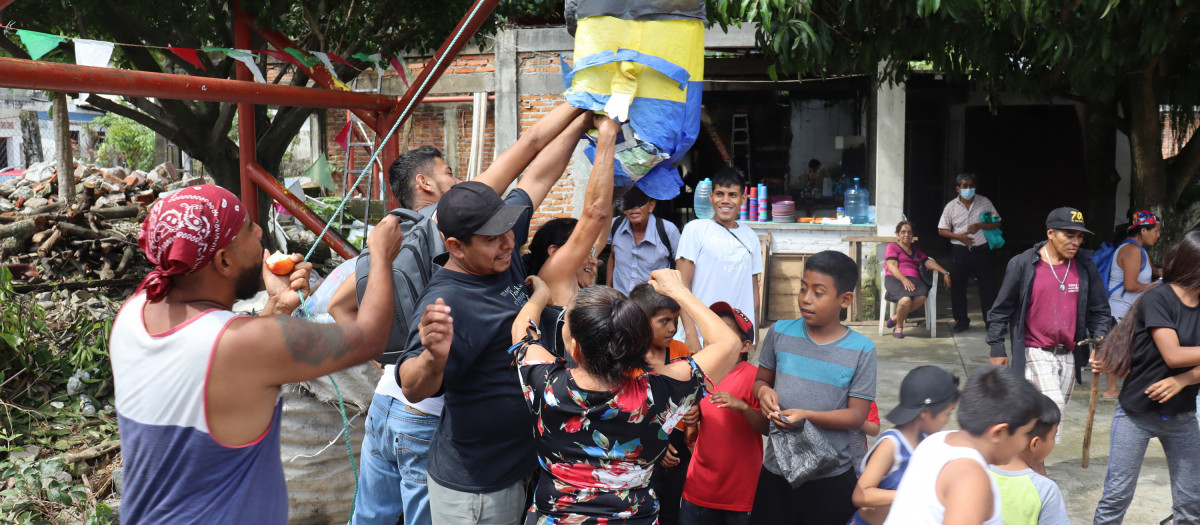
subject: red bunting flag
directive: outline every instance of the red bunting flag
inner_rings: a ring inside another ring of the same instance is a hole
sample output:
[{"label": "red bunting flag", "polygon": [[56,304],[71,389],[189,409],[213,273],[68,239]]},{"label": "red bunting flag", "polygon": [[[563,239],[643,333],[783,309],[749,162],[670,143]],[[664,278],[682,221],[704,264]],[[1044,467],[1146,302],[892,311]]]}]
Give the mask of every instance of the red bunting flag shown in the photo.
[{"label": "red bunting flag", "polygon": [[198,49],[190,48],[181,48],[168,45],[168,49],[174,54],[183,60],[204,71],[206,71],[206,69],[198,55]]},{"label": "red bunting flag", "polygon": [[294,65],[303,70],[309,69],[307,68],[309,67],[303,64],[292,55],[285,52],[274,50],[254,50],[254,52],[266,54],[271,57],[279,61]]},{"label": "red bunting flag", "polygon": [[334,140],[334,142],[341,146],[344,151],[349,151],[349,147],[351,128],[351,122],[348,120],[344,127]]},{"label": "red bunting flag", "polygon": [[407,69],[402,62],[402,60],[397,57],[394,57],[390,59],[391,66],[396,70],[407,89],[409,85],[409,81],[407,77]]},{"label": "red bunting flag", "polygon": [[357,70],[359,69],[349,62],[337,55],[333,53],[325,53],[331,60],[347,65],[356,69]]}]

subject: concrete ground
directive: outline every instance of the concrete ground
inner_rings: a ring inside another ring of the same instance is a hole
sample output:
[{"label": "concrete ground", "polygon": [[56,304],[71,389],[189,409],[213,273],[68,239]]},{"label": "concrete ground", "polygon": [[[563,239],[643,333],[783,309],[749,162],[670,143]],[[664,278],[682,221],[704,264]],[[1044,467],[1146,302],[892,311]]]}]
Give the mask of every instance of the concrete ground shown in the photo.
[{"label": "concrete ground", "polygon": [[[906,339],[894,339],[887,330],[880,337],[875,326],[853,328],[876,342],[878,357],[877,403],[882,415],[898,404],[900,382],[910,369],[927,364],[940,366],[960,377],[964,384],[969,373],[979,366],[988,364],[989,349],[985,342],[985,330],[974,295],[972,301],[971,329],[963,334],[952,334],[950,330],[953,323],[948,293],[939,298],[938,337],[931,340],[925,326],[905,328]],[[1109,454],[1109,434],[1116,401],[1099,397],[1091,440],[1089,469],[1081,468],[1082,446],[1088,407],[1090,374],[1086,375],[1084,385],[1077,385],[1064,416],[1062,439],[1046,462],[1048,475],[1060,486],[1072,524],[1091,523],[1095,508],[1102,495]],[[1126,516],[1125,523],[1141,525],[1155,525],[1171,514],[1170,480],[1163,450],[1157,440],[1152,440],[1148,448],[1134,500]],[[957,428],[956,416],[946,428]],[[882,428],[890,428],[885,419]]]}]

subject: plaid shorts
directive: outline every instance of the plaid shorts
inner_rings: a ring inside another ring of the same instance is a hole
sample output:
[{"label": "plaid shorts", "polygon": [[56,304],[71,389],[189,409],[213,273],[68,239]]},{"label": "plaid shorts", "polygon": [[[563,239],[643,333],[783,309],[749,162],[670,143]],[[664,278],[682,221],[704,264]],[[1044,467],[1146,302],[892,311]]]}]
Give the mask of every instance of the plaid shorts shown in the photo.
[{"label": "plaid shorts", "polygon": [[[1052,399],[1064,415],[1074,386],[1074,357],[1072,353],[1058,354],[1038,348],[1026,347],[1025,378],[1033,384],[1038,391]],[[1062,425],[1060,422],[1055,439],[1056,443],[1061,443]]]}]

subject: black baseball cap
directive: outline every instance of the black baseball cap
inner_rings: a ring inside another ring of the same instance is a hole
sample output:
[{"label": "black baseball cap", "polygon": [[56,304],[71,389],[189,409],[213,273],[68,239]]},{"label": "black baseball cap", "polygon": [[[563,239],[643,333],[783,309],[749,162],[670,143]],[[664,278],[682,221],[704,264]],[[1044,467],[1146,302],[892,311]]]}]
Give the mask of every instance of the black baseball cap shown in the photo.
[{"label": "black baseball cap", "polygon": [[896,425],[903,425],[913,420],[925,409],[932,405],[949,399],[956,394],[957,390],[956,380],[952,375],[939,367],[931,365],[925,365],[913,369],[906,375],[901,384],[899,405],[893,409],[886,415],[886,419]]},{"label": "black baseball cap", "polygon": [[506,204],[490,186],[476,181],[467,181],[455,185],[442,196],[438,204],[437,215],[437,225],[440,232],[447,238],[465,239],[472,235],[494,236],[503,234],[511,230],[522,214],[529,207]]},{"label": "black baseball cap", "polygon": [[1047,229],[1071,230],[1083,232],[1087,234],[1093,234],[1090,230],[1086,229],[1082,212],[1074,208],[1066,207],[1062,207],[1051,211],[1046,220],[1046,225]]},{"label": "black baseball cap", "polygon": [[635,186],[625,192],[621,198],[620,209],[622,212],[627,211],[633,208],[642,206],[650,202],[650,198],[641,190]]}]

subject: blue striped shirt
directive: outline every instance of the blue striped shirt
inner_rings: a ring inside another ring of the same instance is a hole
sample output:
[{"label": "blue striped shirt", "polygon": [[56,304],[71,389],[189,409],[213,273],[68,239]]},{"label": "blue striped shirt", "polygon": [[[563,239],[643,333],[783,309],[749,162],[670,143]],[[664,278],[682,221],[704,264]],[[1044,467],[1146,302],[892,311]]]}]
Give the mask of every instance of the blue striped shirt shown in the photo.
[{"label": "blue striped shirt", "polygon": [[[876,394],[877,360],[874,343],[864,336],[848,328],[843,336],[829,343],[819,345],[810,339],[803,319],[778,321],[769,331],[764,340],[758,366],[776,372],[774,389],[778,392],[780,407],[785,410],[795,408],[818,411],[829,411],[847,408],[850,396],[872,401]],[[840,453],[841,465],[831,475],[839,474],[851,468],[853,459],[850,450],[850,430],[820,429],[823,435]]]}]

